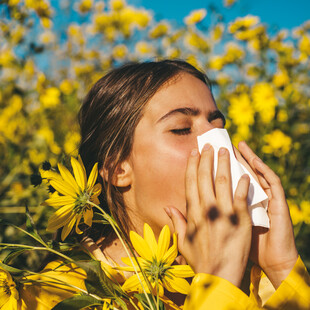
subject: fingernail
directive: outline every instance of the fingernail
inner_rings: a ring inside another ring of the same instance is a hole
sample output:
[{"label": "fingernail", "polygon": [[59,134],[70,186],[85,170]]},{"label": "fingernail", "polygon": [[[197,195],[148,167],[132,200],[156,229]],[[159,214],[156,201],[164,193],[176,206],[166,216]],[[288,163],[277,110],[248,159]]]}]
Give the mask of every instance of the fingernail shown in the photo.
[{"label": "fingernail", "polygon": [[205,144],[202,150],[202,151],[206,151],[210,149],[211,147],[212,146],[208,143],[206,144]]},{"label": "fingernail", "polygon": [[224,155],[225,153],[226,155],[226,148],[220,148],[219,153],[220,156]]},{"label": "fingernail", "polygon": [[191,151],[191,156],[197,156],[198,152],[198,150],[196,148]]},{"label": "fingernail", "polygon": [[166,207],[164,209],[168,216],[171,217],[172,216],[170,208]]},{"label": "fingernail", "polygon": [[246,174],[243,174],[241,177],[246,180],[250,179],[248,178],[250,177]]}]

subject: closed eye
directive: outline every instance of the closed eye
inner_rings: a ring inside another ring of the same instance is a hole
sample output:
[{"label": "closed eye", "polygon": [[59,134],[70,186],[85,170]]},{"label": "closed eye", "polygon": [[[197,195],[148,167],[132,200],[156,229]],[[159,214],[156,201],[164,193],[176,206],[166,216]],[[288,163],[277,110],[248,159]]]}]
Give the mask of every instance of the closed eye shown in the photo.
[{"label": "closed eye", "polygon": [[189,127],[190,128],[185,128],[175,129],[171,130],[172,133],[178,135],[187,135],[191,133],[191,128]]}]

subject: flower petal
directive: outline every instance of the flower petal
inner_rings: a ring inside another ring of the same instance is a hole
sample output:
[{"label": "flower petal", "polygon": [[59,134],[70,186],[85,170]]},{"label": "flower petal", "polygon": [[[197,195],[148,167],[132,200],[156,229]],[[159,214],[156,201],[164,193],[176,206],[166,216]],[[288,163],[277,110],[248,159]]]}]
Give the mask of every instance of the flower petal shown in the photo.
[{"label": "flower petal", "polygon": [[[126,280],[122,287],[125,291],[138,291],[141,286],[140,282],[136,274]],[[140,276],[141,277],[142,277],[141,273]]]},{"label": "flower petal", "polygon": [[40,173],[42,178],[49,180],[53,180],[54,179],[62,181],[63,180],[59,173],[53,172],[55,171],[47,170],[40,169]]},{"label": "flower petal", "polygon": [[60,207],[65,205],[72,204],[76,201],[75,200],[72,196],[54,196],[56,197],[52,197],[46,200],[45,201],[46,204],[53,207]]},{"label": "flower petal", "polygon": [[177,237],[175,233],[173,235],[173,244],[164,255],[162,258],[162,261],[165,261],[166,264],[170,266],[174,261],[176,258],[178,254],[177,239]]},{"label": "flower petal", "polygon": [[70,223],[68,223],[63,227],[61,235],[61,239],[63,242],[72,230],[72,228],[73,228],[76,221],[76,216],[73,215],[69,222]]},{"label": "flower petal", "polygon": [[173,265],[171,269],[169,270],[174,276],[183,278],[192,277],[195,275],[194,271],[192,269],[189,265]]},{"label": "flower petal", "polygon": [[164,285],[167,290],[171,292],[179,292],[183,294],[188,294],[190,289],[190,285],[185,279],[179,278],[172,276],[172,278],[165,277],[164,280]]},{"label": "flower petal", "polygon": [[6,304],[8,302],[10,298],[10,294],[7,294],[1,286],[0,297],[0,307],[2,310],[2,306]]},{"label": "flower petal", "polygon": [[170,241],[170,230],[168,225],[165,225],[161,231],[158,241],[158,246],[156,254],[157,259],[160,260],[162,259],[164,255],[167,251],[169,247]]},{"label": "flower petal", "polygon": [[76,221],[76,228],[75,226],[76,230],[77,235],[78,234],[82,234],[84,232],[80,230],[78,226],[82,217],[82,214],[81,214],[77,216]]},{"label": "flower petal", "polygon": [[134,248],[140,256],[144,258],[145,259],[151,260],[152,258],[152,252],[149,247],[145,240],[139,235],[135,232],[134,231],[130,231],[130,239],[132,243]]},{"label": "flower petal", "polygon": [[123,273],[123,272],[117,270],[113,267],[107,263],[101,261],[101,268],[104,272],[110,279],[116,283],[124,283],[126,279]]},{"label": "flower petal", "polygon": [[49,218],[47,228],[48,231],[54,231],[67,224],[73,214],[73,210],[74,204],[70,204],[70,205],[63,206],[63,207],[59,209]]},{"label": "flower petal", "polygon": [[51,181],[50,179],[50,184],[55,190],[64,195],[73,196],[71,197],[76,197],[77,195],[76,191],[74,189],[71,185],[66,182],[62,180],[60,180],[52,179]]},{"label": "flower petal", "polygon": [[71,164],[73,171],[75,179],[77,183],[81,190],[83,192],[86,187],[86,182],[87,176],[86,178],[86,173],[84,165],[80,165],[82,164],[76,159],[77,158],[71,157]]},{"label": "flower petal", "polygon": [[[129,266],[130,266],[131,269],[132,267],[134,272],[134,267],[135,266],[136,266],[136,269],[139,270],[139,267],[137,263],[135,258],[133,257],[132,256],[130,261],[130,259],[129,257],[122,257],[121,259],[123,263],[124,263]],[[144,260],[142,257],[137,257],[138,263],[140,264],[141,268],[144,268],[146,264],[145,258]],[[131,262],[131,259],[133,261]],[[132,262],[134,263],[132,264]],[[133,267],[133,264],[134,264],[134,265]]]},{"label": "flower petal", "polygon": [[98,197],[94,197],[90,199],[90,201],[99,206],[100,205],[100,201],[99,201]]},{"label": "flower petal", "polygon": [[66,167],[59,163],[58,166],[58,168],[62,177],[66,183],[70,184],[73,189],[74,187],[75,192],[77,193],[81,192],[80,191],[79,187],[76,181],[70,172]]},{"label": "flower petal", "polygon": [[90,227],[92,226],[93,210],[91,207],[89,208],[87,208],[84,212],[83,216],[85,224],[86,224]]},{"label": "flower petal", "polygon": [[102,189],[102,185],[99,183],[97,183],[92,189],[92,197],[95,197],[100,195]]},{"label": "flower petal", "polygon": [[87,189],[92,189],[90,188],[94,187],[96,180],[97,182],[98,170],[98,163],[96,163],[93,167],[88,179],[87,184]]},{"label": "flower petal", "polygon": [[144,239],[149,246],[150,249],[152,253],[152,257],[155,257],[157,250],[157,242],[155,238],[155,236],[150,226],[146,223],[144,225]]}]

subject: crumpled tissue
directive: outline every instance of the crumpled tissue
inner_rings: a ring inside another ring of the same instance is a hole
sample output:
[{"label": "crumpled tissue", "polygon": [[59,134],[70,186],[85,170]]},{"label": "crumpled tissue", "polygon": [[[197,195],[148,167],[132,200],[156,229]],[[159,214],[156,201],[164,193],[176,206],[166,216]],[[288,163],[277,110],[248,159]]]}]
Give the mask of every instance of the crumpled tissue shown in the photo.
[{"label": "crumpled tissue", "polygon": [[267,214],[268,202],[268,197],[260,185],[246,168],[246,167],[239,162],[235,157],[232,145],[230,138],[226,129],[214,128],[203,134],[197,137],[198,145],[199,152],[201,153],[203,146],[207,143],[213,146],[214,150],[214,178],[217,170],[218,152],[221,147],[224,147],[228,149],[230,154],[232,185],[233,192],[234,194],[239,180],[244,173],[248,174],[250,178],[250,185],[247,200],[249,213],[251,217],[253,226],[261,226],[266,228],[270,227],[269,219]]}]

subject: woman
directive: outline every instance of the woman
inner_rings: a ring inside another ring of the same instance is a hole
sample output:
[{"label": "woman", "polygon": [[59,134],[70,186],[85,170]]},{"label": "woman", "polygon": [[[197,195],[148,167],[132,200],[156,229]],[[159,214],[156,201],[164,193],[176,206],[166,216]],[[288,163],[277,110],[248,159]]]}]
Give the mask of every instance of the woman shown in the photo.
[{"label": "woman", "polygon": [[[127,234],[131,229],[142,235],[144,222],[152,227],[157,239],[163,226],[168,223],[171,231],[177,232],[180,256],[176,259],[179,264],[189,264],[196,273],[189,295],[185,301],[185,309],[257,309],[265,305],[265,309],[310,309],[309,277],[298,255],[295,245],[292,226],[284,192],[279,179],[270,168],[261,161],[244,142],[239,144],[239,153],[236,149],[236,157],[251,169],[269,197],[269,207],[270,229],[252,228],[246,202],[249,186],[249,177],[245,175],[240,179],[235,195],[231,191],[230,161],[228,149],[222,148],[219,153],[217,172],[213,183],[213,148],[207,144],[200,155],[197,149],[197,136],[213,128],[224,128],[225,118],[216,106],[207,77],[186,62],[173,60],[129,64],[111,71],[97,82],[89,92],[81,108],[79,116],[82,139],[79,151],[88,172],[98,161],[100,180],[104,189],[100,199],[101,207],[112,214]],[[91,250],[96,258],[123,265],[121,258],[127,256],[120,242],[111,231],[103,231],[102,227],[94,225],[85,231],[83,244]],[[257,265],[252,271],[251,297],[247,296],[239,289],[249,257]],[[173,293],[170,297],[176,304],[183,305],[185,297]],[[266,274],[267,278],[261,278],[261,269]]]},{"label": "woman", "polygon": [[[225,120],[215,104],[207,77],[184,61],[166,61],[137,64],[130,64],[110,72],[96,83],[90,91],[80,111],[80,121],[82,136],[80,153],[90,169],[95,162],[99,162],[102,183],[106,190],[101,202],[119,221],[126,231],[133,229],[142,234],[143,222],[149,223],[157,236],[164,224],[168,224],[172,230],[178,232],[179,251],[196,273],[205,273],[225,280],[239,288],[249,257],[262,268],[276,290],[294,268],[298,255],[295,245],[292,226],[284,192],[279,179],[251,150],[244,142],[239,144],[239,151],[256,174],[259,181],[269,197],[269,214],[271,226],[269,231],[258,228],[252,228],[247,208],[246,200],[249,184],[249,178],[245,176],[240,180],[235,196],[232,200],[229,161],[229,153],[223,148],[220,153],[218,169],[214,185],[212,179],[213,149],[207,145],[200,156],[197,150],[196,137],[213,128],[224,128]],[[120,257],[126,256],[118,242],[108,243],[93,235],[103,253],[121,265]]]}]

